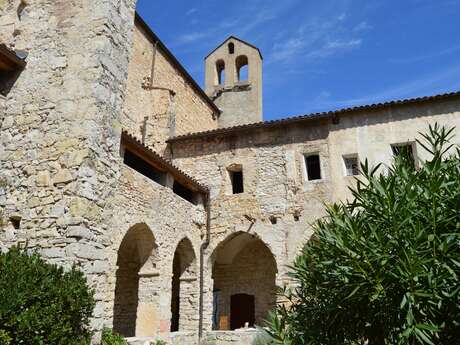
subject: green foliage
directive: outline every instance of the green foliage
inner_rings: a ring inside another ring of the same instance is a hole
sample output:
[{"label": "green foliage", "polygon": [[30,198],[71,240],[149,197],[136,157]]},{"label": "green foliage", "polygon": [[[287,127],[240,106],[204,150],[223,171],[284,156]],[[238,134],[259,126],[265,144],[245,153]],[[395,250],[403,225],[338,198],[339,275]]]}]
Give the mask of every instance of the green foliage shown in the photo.
[{"label": "green foliage", "polygon": [[451,345],[458,344],[460,337],[460,149],[449,144],[453,131],[434,125],[418,144],[433,155],[429,161],[423,162],[419,170],[404,156],[397,159],[386,174],[377,174],[377,168],[370,169],[367,162],[361,166],[364,179],[352,191],[355,201],[328,207],[328,216],[315,224],[315,238],[308,243],[292,267],[292,276],[298,284],[296,288],[282,292],[292,306],[279,306],[270,319],[270,334],[276,344],[302,345],[307,344],[323,345],[356,344],[383,345],[410,344]]},{"label": "green foliage", "polygon": [[29,255],[24,249],[12,248],[8,253],[0,254],[0,344],[8,344],[7,338],[10,338],[10,344],[39,345],[78,345],[89,344],[92,334],[88,328],[89,322],[94,306],[93,291],[88,289],[83,273],[74,268],[66,272],[60,267],[46,263],[38,254]]},{"label": "green foliage", "polygon": [[151,343],[151,345],[167,345],[167,343],[161,340],[157,340],[157,341]]},{"label": "green foliage", "polygon": [[102,341],[101,345],[128,345],[128,342],[121,336],[116,333],[114,333],[111,329],[107,328],[104,328],[102,334]]},{"label": "green foliage", "polygon": [[11,343],[11,339],[7,333],[5,331],[1,330],[0,331],[0,345],[10,345]]}]

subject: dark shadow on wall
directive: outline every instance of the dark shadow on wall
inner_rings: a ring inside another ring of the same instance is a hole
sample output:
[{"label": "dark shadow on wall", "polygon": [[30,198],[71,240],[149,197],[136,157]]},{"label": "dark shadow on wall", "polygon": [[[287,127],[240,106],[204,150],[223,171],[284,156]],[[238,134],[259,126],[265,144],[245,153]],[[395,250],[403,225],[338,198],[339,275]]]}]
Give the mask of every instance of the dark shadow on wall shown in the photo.
[{"label": "dark shadow on wall", "polygon": [[113,330],[120,335],[127,337],[131,337],[136,336],[136,331],[137,311],[141,294],[139,281],[139,273],[148,260],[152,258],[156,247],[153,235],[150,229],[144,224],[137,224],[128,231],[122,241],[118,253],[116,279],[114,308],[113,325]]}]

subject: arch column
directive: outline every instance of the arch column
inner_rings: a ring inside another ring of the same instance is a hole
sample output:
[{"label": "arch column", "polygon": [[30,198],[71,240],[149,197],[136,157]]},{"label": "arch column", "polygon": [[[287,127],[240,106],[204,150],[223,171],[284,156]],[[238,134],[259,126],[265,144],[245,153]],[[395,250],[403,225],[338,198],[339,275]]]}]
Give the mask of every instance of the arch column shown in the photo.
[{"label": "arch column", "polygon": [[136,328],[135,333],[137,337],[146,337],[153,336],[156,334],[159,327],[159,312],[158,307],[159,303],[157,289],[160,282],[160,274],[156,271],[143,271],[138,274],[139,278],[138,297],[138,304],[136,316]]},{"label": "arch column", "polygon": [[237,233],[231,235],[216,248],[211,257],[212,264],[213,298],[214,329],[223,330],[237,329],[243,327],[247,324],[251,326],[262,326],[270,310],[276,306],[276,287],[277,265],[274,257],[270,250],[261,239],[256,236],[246,233]]},{"label": "arch column", "polygon": [[198,280],[197,276],[193,275],[188,275],[180,278],[180,284],[181,288],[180,295],[180,312],[179,323],[181,331],[194,331],[197,329],[199,320],[198,310],[199,296],[199,291]]}]

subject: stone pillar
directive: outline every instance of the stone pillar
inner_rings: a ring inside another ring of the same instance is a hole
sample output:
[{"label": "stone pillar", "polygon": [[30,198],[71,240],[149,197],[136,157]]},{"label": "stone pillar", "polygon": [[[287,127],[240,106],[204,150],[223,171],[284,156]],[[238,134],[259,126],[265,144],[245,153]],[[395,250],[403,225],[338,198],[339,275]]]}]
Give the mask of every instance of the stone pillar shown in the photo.
[{"label": "stone pillar", "polygon": [[190,275],[184,274],[180,279],[180,306],[179,331],[193,331],[197,329],[199,316],[198,312],[199,306],[198,308],[199,299],[198,301],[199,289],[198,278],[194,275]]},{"label": "stone pillar", "polygon": [[139,272],[139,296],[136,320],[136,337],[151,337],[157,334],[159,326],[158,294],[159,277],[159,273],[154,271],[150,272]]}]

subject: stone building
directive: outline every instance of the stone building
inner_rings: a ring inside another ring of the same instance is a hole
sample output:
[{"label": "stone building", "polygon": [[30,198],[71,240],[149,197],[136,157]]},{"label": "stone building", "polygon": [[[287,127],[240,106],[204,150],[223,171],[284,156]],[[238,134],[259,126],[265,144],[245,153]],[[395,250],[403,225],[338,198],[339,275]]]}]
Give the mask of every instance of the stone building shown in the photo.
[{"label": "stone building", "polygon": [[[24,242],[52,262],[68,267],[78,263],[97,293],[92,327],[98,332],[104,326],[112,327],[135,343],[160,337],[173,344],[252,344],[256,331],[233,331],[247,325],[260,325],[276,301],[275,289],[289,284],[286,267],[312,235],[311,223],[324,214],[324,204],[349,198],[347,187],[354,182],[358,162],[366,158],[372,163],[390,163],[400,146],[409,146],[415,159],[427,158],[414,139],[433,122],[450,126],[460,126],[460,92],[262,122],[262,56],[256,47],[232,36],[206,58],[206,88],[204,92],[161,41],[135,12],[135,0],[81,0],[76,3],[65,0],[4,0],[0,2],[0,209],[4,220],[0,233],[1,250]],[[460,143],[459,132],[454,141]]]}]

